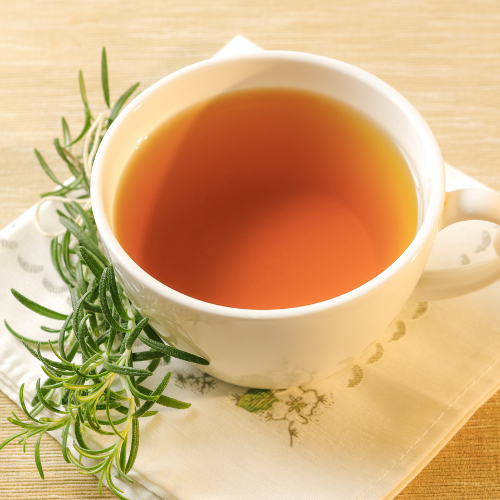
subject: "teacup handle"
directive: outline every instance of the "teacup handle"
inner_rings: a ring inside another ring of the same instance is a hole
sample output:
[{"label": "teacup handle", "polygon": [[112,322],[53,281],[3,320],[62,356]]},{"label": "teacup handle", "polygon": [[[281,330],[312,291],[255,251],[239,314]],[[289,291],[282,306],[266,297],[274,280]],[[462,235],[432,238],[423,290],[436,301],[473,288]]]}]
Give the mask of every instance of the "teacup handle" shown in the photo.
[{"label": "teacup handle", "polygon": [[[430,301],[451,298],[473,292],[489,285],[500,279],[500,257],[483,262],[456,268],[424,271],[410,299],[417,301]],[[439,230],[457,222],[469,220],[482,220],[500,224],[500,193],[484,189],[467,188],[446,193],[445,203],[443,213],[440,221]],[[494,243],[495,252],[500,256],[500,239],[497,234]]]}]

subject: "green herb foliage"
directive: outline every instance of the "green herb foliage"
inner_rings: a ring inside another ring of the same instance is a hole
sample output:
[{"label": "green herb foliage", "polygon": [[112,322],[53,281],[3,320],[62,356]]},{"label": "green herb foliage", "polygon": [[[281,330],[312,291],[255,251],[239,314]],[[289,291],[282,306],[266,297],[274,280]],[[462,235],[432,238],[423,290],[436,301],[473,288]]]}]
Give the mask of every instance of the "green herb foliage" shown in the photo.
[{"label": "green herb foliage", "polygon": [[[133,482],[127,475],[134,463],[139,445],[139,419],[155,415],[154,404],[179,409],[189,408],[189,404],[163,395],[171,376],[169,371],[153,391],[141,385],[158,367],[162,358],[168,361],[171,356],[199,364],[209,364],[205,359],[166,345],[130,301],[116,279],[114,270],[101,250],[92,210],[82,208],[77,202],[67,202],[66,213],[59,211],[59,220],[66,230],[64,234],[52,240],[51,255],[54,267],[69,289],[73,311],[68,314],[63,314],[36,303],[14,289],[13,296],[34,313],[61,321],[58,341],[39,342],[17,333],[5,322],[9,331],[22,341],[27,350],[41,363],[46,379],[37,381],[30,410],[24,398],[24,384],[20,390],[21,406],[27,420],[22,420],[15,414],[8,420],[20,430],[0,444],[0,449],[15,439],[25,448],[28,438],[36,437],[35,460],[40,476],[44,477],[40,455],[41,438],[45,432],[62,429],[62,453],[65,460],[76,465],[82,474],[100,474],[99,487],[101,494],[104,477],[112,493],[124,500],[123,492],[113,483],[112,468],[113,463],[119,478]],[[83,76],[80,71],[79,82],[85,114],[85,125],[73,142],[66,119],[62,118],[63,140],[54,139],[54,144],[59,155],[64,161],[74,179],[62,185],[39,152],[35,150],[36,157],[47,175],[58,185],[57,189],[41,196],[53,195],[70,198],[89,198],[90,180],[87,176],[82,159],[71,152],[71,146],[85,137],[94,120],[88,103]],[[103,48],[101,65],[104,100],[111,111],[98,137],[94,131],[88,149],[97,141],[101,141],[107,129],[139,84],[132,85],[111,108],[109,98],[106,52]],[[89,432],[116,437],[114,444],[103,449],[94,449],[84,438]],[[78,456],[74,456],[68,445],[70,427],[76,438],[73,446]],[[141,339],[150,350],[134,352],[136,340]],[[52,351],[57,361],[42,355],[42,347]],[[49,410],[51,417],[39,416],[43,410]],[[42,327],[46,332],[56,332],[54,328]],[[82,464],[83,456],[90,460]]]}]

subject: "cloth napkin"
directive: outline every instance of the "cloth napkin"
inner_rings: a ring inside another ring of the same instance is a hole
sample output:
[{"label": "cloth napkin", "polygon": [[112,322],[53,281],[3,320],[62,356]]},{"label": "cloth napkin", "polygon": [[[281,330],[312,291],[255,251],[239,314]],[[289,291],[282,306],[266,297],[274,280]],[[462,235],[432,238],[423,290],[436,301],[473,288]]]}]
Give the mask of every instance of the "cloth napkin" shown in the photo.
[{"label": "cloth napkin", "polygon": [[[408,303],[382,336],[348,367],[328,379],[291,389],[270,391],[245,389],[216,380],[187,363],[175,359],[158,372],[172,371],[172,380],[165,393],[172,397],[191,402],[193,406],[186,410],[161,408],[156,416],[141,421],[141,446],[131,477],[136,480],[134,485],[120,484],[131,499],[224,500],[328,499],[361,500],[393,498],[435,455],[481,404],[500,388],[500,283],[464,297],[432,303]],[[40,323],[51,327],[51,321],[26,311],[10,294],[11,287],[55,310],[70,311],[68,293],[50,264],[49,241],[35,230],[32,208],[0,233],[0,315],[18,332],[42,340],[51,336],[39,329]],[[497,227],[492,224],[474,221],[453,226],[440,232],[427,267],[433,268],[466,265],[495,256],[491,243]],[[42,374],[39,364],[1,323],[0,334],[3,350],[0,360],[0,389],[18,404],[18,389],[23,382],[30,389]],[[447,188],[481,187],[480,183],[447,165]],[[217,56],[261,50],[243,37],[236,37]],[[43,225],[55,227],[54,207],[47,204],[42,211]]]}]

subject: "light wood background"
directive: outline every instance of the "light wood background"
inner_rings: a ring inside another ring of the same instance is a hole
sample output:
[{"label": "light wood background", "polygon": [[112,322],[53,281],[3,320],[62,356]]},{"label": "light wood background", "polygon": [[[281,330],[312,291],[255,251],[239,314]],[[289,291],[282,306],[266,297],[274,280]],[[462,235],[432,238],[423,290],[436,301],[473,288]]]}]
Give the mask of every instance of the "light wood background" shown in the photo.
[{"label": "light wood background", "polygon": [[[0,0],[0,227],[4,226],[36,202],[39,193],[52,187],[32,155],[34,146],[42,152],[57,173],[65,172],[52,150],[52,139],[60,134],[60,117],[64,114],[75,132],[84,121],[78,92],[77,71],[82,69],[86,78],[89,100],[96,111],[103,107],[100,86],[100,50],[107,46],[112,99],[138,79],[143,89],[171,71],[209,57],[236,34],[242,33],[264,48],[304,51],[337,58],[362,67],[382,78],[408,98],[429,122],[448,162],[496,189],[500,189],[500,2],[496,0],[239,0],[162,0],[134,1]],[[398,498],[403,499],[500,499],[500,392],[484,405]],[[32,456],[33,448],[25,455],[13,444],[0,452],[0,499],[67,499],[78,500],[99,498],[96,479],[80,475],[61,459],[59,445],[49,437],[43,442],[44,482],[38,477]],[[13,431],[5,419],[16,406],[0,393],[0,441]],[[115,498],[107,491],[103,498]]]}]

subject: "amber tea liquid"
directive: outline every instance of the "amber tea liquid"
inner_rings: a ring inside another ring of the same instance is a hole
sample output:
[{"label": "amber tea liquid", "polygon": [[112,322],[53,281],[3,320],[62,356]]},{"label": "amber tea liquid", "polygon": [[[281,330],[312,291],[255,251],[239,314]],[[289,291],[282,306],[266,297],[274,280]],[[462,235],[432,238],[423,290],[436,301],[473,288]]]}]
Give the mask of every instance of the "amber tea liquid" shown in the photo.
[{"label": "amber tea liquid", "polygon": [[378,275],[399,257],[415,236],[417,225],[417,203],[415,186],[407,162],[393,141],[369,119],[346,105],[315,93],[288,89],[256,89],[229,93],[189,108],[164,123],[139,142],[122,175],[114,204],[113,229],[119,242],[132,259],[149,274],[166,285],[188,296],[214,304],[247,309],[273,309],[297,307],[323,301],[353,290]]}]

